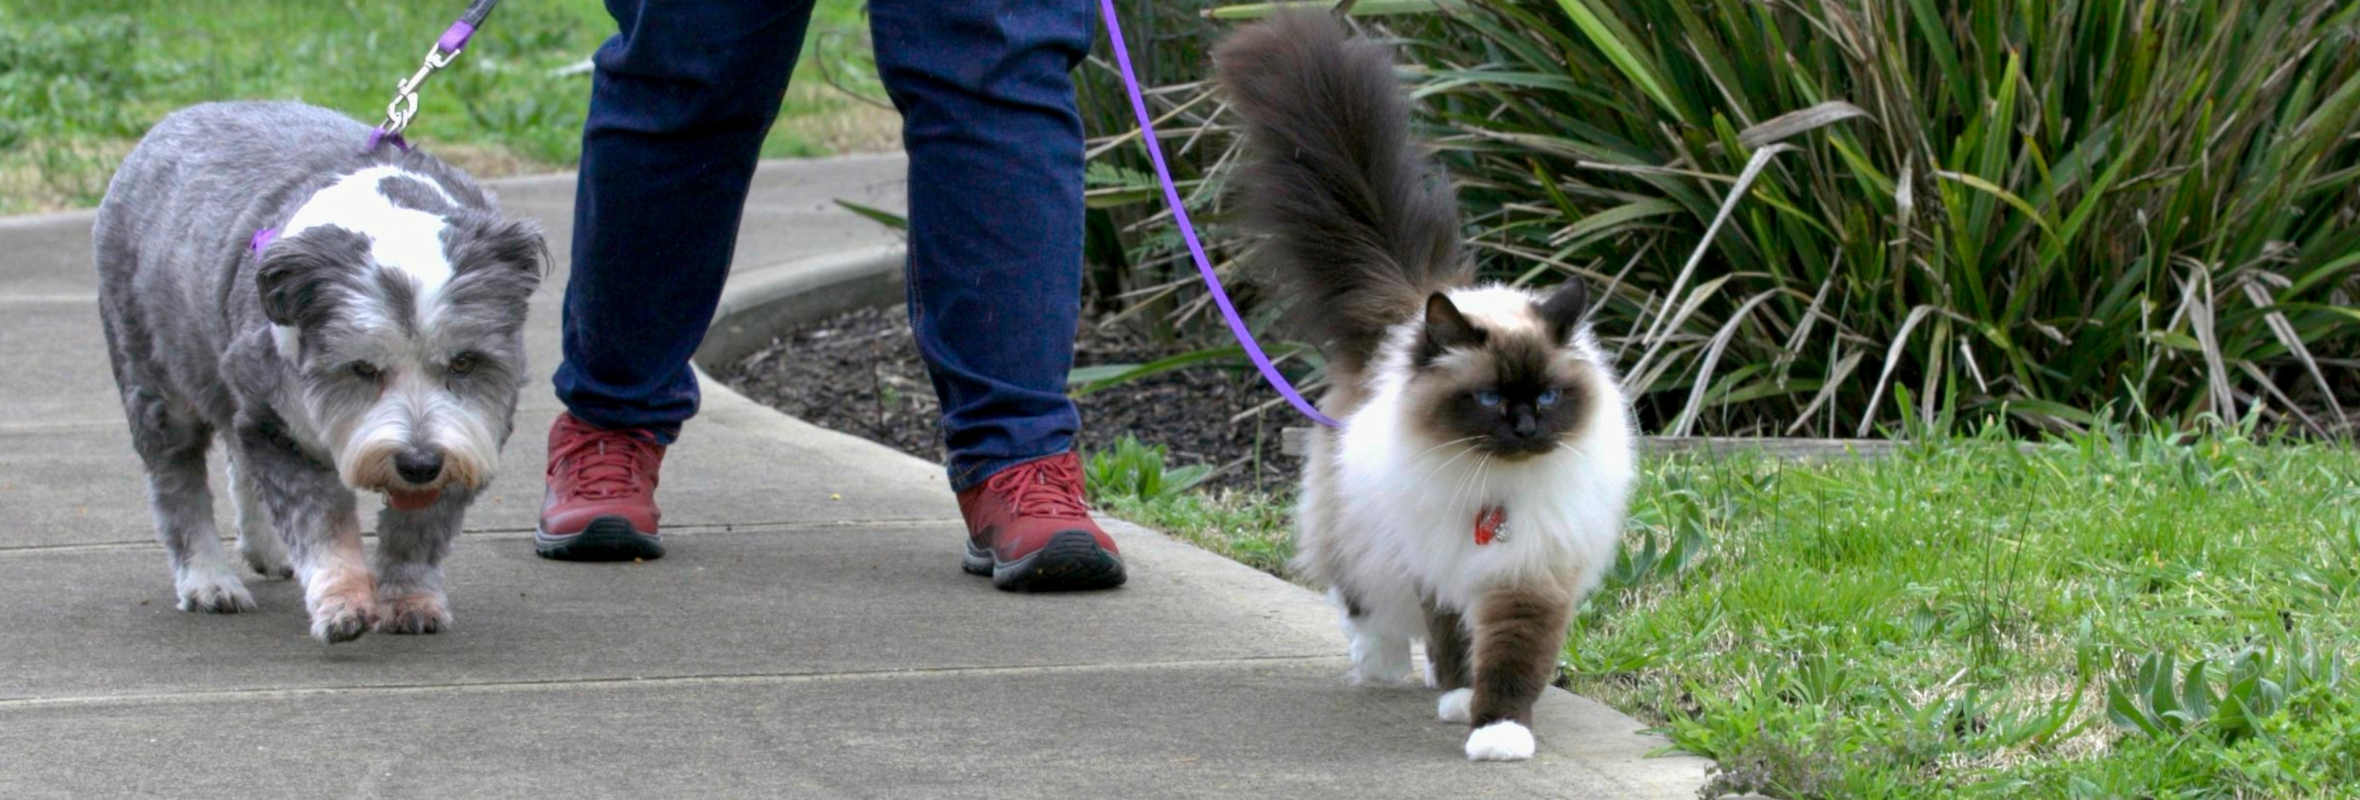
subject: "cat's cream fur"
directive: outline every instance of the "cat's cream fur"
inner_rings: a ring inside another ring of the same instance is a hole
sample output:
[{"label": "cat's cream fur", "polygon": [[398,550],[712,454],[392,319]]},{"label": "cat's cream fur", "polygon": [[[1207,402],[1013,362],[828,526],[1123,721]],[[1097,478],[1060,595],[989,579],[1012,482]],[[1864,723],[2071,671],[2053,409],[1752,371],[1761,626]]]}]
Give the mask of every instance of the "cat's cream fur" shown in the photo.
[{"label": "cat's cream fur", "polygon": [[[1298,516],[1298,569],[1333,590],[1351,646],[1354,680],[1383,684],[1406,678],[1411,641],[1428,639],[1428,606],[1467,614],[1491,595],[1527,593],[1570,605],[1594,589],[1612,562],[1636,469],[1632,428],[1613,373],[1585,328],[1560,355],[1583,370],[1594,399],[1585,424],[1553,452],[1512,462],[1482,452],[1466,442],[1452,443],[1418,418],[1410,353],[1423,317],[1399,324],[1366,372],[1324,398],[1321,409],[1344,424],[1340,430],[1321,429],[1310,437]],[[1478,325],[1496,327],[1539,326],[1531,311],[1541,298],[1531,292],[1497,286],[1450,291],[1451,300]],[[1509,534],[1486,546],[1473,542],[1474,519],[1489,505],[1504,508]],[[1494,733],[1482,738],[1526,743],[1522,751],[1469,741],[1469,758],[1529,758],[1531,737]],[[1471,696],[1461,696],[1458,715],[1442,711],[1443,720],[1467,724]],[[1427,685],[1456,690],[1439,677],[1428,670]],[[1528,724],[1529,699],[1522,714],[1501,724]],[[1562,644],[1562,621],[1543,626],[1560,632],[1548,640]],[[1482,652],[1483,630],[1472,630],[1476,652]],[[1483,682],[1480,663],[1471,678]]]},{"label": "cat's cream fur", "polygon": [[[1636,468],[1627,405],[1586,328],[1562,356],[1586,369],[1594,401],[1585,424],[1555,452],[1511,462],[1447,440],[1414,416],[1408,351],[1422,321],[1403,322],[1353,391],[1332,391],[1321,406],[1344,425],[1338,430],[1319,429],[1309,440],[1300,513],[1300,561],[1316,578],[1356,588],[1366,617],[1355,626],[1371,635],[1409,639],[1425,637],[1424,597],[1458,610],[1471,609],[1485,592],[1505,586],[1549,586],[1575,597],[1591,591],[1613,558]],[[1453,290],[1448,294],[1478,325],[1528,325],[1537,296],[1514,288],[1488,287]],[[1505,508],[1510,535],[1488,545],[1473,544],[1474,519],[1486,506]]]},{"label": "cat's cream fur", "polygon": [[[1319,405],[1343,425],[1310,438],[1299,510],[1298,573],[1329,587],[1342,612],[1356,681],[1382,683],[1408,680],[1413,640],[1427,644],[1429,685],[1445,690],[1436,715],[1471,727],[1464,754],[1473,760],[1514,760],[1532,757],[1531,708],[1552,680],[1574,607],[1612,562],[1636,471],[1632,421],[1612,368],[1582,318],[1588,295],[1578,281],[1546,293],[1474,282],[1472,266],[1459,253],[1455,199],[1407,132],[1407,108],[1382,45],[1346,36],[1340,23],[1320,13],[1287,13],[1237,32],[1215,58],[1254,151],[1236,180],[1250,225],[1269,236],[1265,257],[1329,362],[1330,389]],[[1495,508],[1505,513],[1505,534],[1485,544],[1476,537],[1478,515]]]}]

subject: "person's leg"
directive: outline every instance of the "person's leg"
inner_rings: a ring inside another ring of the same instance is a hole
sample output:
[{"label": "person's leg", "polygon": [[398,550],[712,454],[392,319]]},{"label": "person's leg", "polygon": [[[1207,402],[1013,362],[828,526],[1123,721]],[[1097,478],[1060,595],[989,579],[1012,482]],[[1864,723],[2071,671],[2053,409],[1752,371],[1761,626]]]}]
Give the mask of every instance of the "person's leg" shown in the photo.
[{"label": "person's leg", "polygon": [[555,375],[556,392],[575,416],[601,428],[650,430],[667,442],[697,409],[698,391],[688,359],[701,342],[727,276],[744,203],[761,145],[778,112],[812,9],[812,0],[607,0],[620,31],[595,52],[592,98],[583,138],[570,279],[564,303],[564,361]]},{"label": "person's leg", "polygon": [[1075,0],[871,0],[875,46],[881,77],[904,117],[904,141],[909,157],[909,304],[913,328],[942,404],[953,488],[964,491],[1004,466],[1067,451],[1079,421],[1065,392],[1079,307],[1083,224],[1083,137],[1070,74],[1092,44],[1093,20],[1089,4]]},{"label": "person's leg", "polygon": [[951,481],[971,526],[970,571],[989,571],[1003,588],[1093,588],[1121,583],[1122,573],[1111,543],[1081,511],[1079,477],[1069,453],[1079,421],[1065,391],[1079,309],[1083,223],[1083,137],[1070,74],[1091,47],[1095,22],[1088,0],[872,0],[870,7],[879,72],[904,119],[904,142],[910,158],[909,306],[913,329],[943,406]]},{"label": "person's leg", "polygon": [[569,410],[552,430],[550,488],[538,550],[559,559],[660,556],[652,494],[661,450],[697,410],[700,395],[688,359],[700,345],[728,274],[744,202],[764,136],[775,119],[811,14],[813,0],[606,0],[620,31],[595,52],[591,103],[583,137],[570,281],[563,310],[564,361],[555,374],[556,393]]}]

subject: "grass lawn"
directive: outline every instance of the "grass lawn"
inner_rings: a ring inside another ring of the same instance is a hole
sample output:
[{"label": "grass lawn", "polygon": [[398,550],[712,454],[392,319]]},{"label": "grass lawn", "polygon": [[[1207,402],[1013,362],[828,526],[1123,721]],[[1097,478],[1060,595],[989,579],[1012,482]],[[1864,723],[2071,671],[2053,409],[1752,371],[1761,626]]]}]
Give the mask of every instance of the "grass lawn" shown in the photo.
[{"label": "grass lawn", "polygon": [[[1956,439],[1883,460],[1804,463],[1749,458],[1656,460],[1638,496],[1622,562],[1584,609],[1564,656],[1567,685],[1654,724],[1680,747],[1720,761],[1722,787],[1785,797],[2360,797],[2360,686],[2342,672],[2360,651],[2360,458],[2346,448],[2118,434],[2040,445],[2027,454],[1996,440]],[[1108,498],[1107,507],[1265,569],[1281,571],[1289,546],[1282,498],[1177,494],[1160,499]]]},{"label": "grass lawn", "polygon": [[[292,99],[335,108],[371,124],[380,120],[395,83],[415,70],[424,51],[466,3],[344,0],[192,0],[163,4],[139,0],[0,0],[0,215],[94,205],[116,163],[148,125],[174,109],[207,100]],[[483,177],[562,168],[575,162],[591,78],[553,73],[585,59],[615,28],[599,0],[547,0],[502,5],[458,62],[429,81],[411,139]],[[869,101],[884,102],[868,54],[865,16],[859,0],[819,0],[804,57],[763,155],[777,157],[892,148],[898,143],[898,116],[830,85],[829,76]]]}]

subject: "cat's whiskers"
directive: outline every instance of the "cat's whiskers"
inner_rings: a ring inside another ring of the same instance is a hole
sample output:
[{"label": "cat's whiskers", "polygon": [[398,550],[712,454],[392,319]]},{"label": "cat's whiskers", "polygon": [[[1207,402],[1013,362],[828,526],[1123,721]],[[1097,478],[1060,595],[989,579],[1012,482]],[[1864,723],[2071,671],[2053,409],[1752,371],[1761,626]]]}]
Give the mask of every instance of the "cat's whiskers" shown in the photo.
[{"label": "cat's whiskers", "polygon": [[1475,492],[1472,497],[1479,509],[1483,496],[1483,492],[1487,489],[1489,468],[1494,460],[1493,454],[1486,453],[1475,464],[1470,467],[1467,474],[1452,495],[1450,508],[1460,508],[1469,507],[1462,504],[1469,498],[1468,491],[1471,487]]},{"label": "cat's whiskers", "polygon": [[[1468,448],[1449,459],[1436,466],[1416,482],[1422,484],[1431,479],[1442,470],[1458,460],[1465,457],[1469,454],[1477,451],[1473,448]],[[1472,441],[1478,437],[1471,436],[1455,441],[1460,442]],[[1429,448],[1428,452],[1451,443],[1445,443],[1445,445],[1439,445],[1435,448]]]},{"label": "cat's whiskers", "polygon": [[1480,457],[1475,464],[1471,464],[1469,468],[1460,474],[1459,478],[1455,481],[1446,508],[1458,508],[1464,493],[1473,480],[1475,472],[1475,466],[1481,463]]},{"label": "cat's whiskers", "polygon": [[1481,437],[1477,435],[1471,435],[1462,438],[1446,441],[1429,448],[1411,457],[1410,460],[1416,460],[1444,447],[1473,441]]},{"label": "cat's whiskers", "polygon": [[1491,469],[1497,458],[1487,454],[1479,466],[1478,471],[1480,481],[1473,499],[1478,506],[1480,512],[1480,506],[1489,505],[1489,496],[1488,489]]}]

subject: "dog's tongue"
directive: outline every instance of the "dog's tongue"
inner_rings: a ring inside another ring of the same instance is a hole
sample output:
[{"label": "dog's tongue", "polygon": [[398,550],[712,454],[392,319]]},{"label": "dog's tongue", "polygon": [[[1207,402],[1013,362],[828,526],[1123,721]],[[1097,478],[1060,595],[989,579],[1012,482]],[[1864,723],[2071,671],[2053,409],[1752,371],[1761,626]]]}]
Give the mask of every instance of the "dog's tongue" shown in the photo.
[{"label": "dog's tongue", "polygon": [[388,504],[396,510],[407,511],[422,509],[435,503],[439,498],[441,490],[411,491],[393,489],[386,492]]}]

